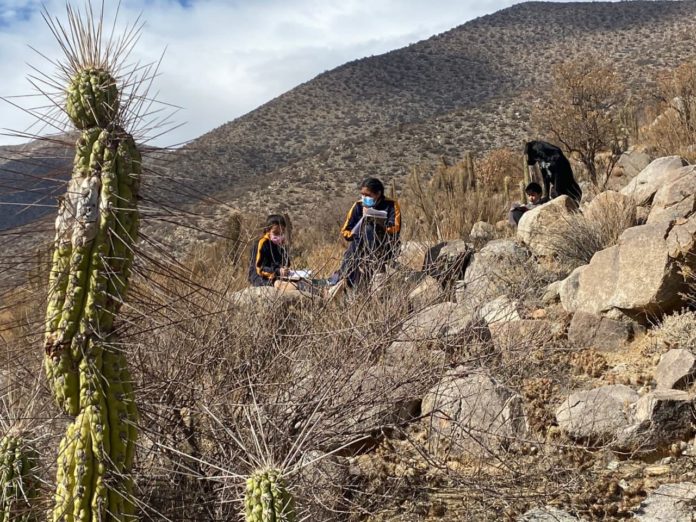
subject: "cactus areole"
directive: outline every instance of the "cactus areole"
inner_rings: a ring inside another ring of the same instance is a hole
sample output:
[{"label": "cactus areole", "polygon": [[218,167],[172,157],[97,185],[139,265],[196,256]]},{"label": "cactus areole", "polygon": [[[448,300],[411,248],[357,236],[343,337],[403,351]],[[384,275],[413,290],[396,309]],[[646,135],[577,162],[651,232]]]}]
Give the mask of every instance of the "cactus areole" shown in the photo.
[{"label": "cactus areole", "polygon": [[65,413],[75,417],[60,445],[57,472],[57,488],[52,520],[56,522],[118,521],[135,520],[130,473],[135,451],[137,415],[131,379],[125,358],[113,334],[114,320],[127,292],[139,222],[136,201],[141,171],[141,158],[134,141],[118,124],[119,94],[113,76],[103,69],[86,67],[75,74],[66,91],[66,112],[81,134],[77,141],[72,176],[58,213],[46,319],[44,366],[55,400]]},{"label": "cactus areole", "polygon": [[267,469],[254,472],[247,480],[244,502],[245,512],[245,522],[293,522],[297,521],[293,498],[287,488],[281,472],[275,469]]}]

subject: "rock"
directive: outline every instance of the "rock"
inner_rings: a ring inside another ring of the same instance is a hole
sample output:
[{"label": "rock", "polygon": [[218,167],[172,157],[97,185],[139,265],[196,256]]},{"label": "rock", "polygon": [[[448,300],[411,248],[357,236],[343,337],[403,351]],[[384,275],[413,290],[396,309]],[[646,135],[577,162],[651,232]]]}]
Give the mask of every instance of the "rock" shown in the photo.
[{"label": "rock", "polygon": [[435,449],[462,456],[466,455],[485,458],[497,454],[507,446],[512,439],[526,436],[527,425],[521,396],[501,385],[489,376],[482,374],[466,374],[464,369],[458,368],[430,390],[423,399],[422,408],[422,415],[431,415],[429,441]]},{"label": "rock", "polygon": [[483,221],[477,221],[472,227],[471,231],[469,235],[469,239],[473,241],[487,241],[495,237],[496,227],[487,222]]},{"label": "rock", "polygon": [[270,286],[264,286],[262,287],[249,287],[239,291],[229,294],[229,301],[231,305],[248,309],[251,308],[266,309],[270,309],[277,305],[284,306],[298,302],[304,299],[311,299],[296,291],[280,291],[274,287]]},{"label": "rock", "polygon": [[426,259],[423,268],[425,272],[447,286],[454,281],[463,279],[474,249],[473,245],[462,240],[456,240],[438,244],[432,247],[426,255]]},{"label": "rock", "polygon": [[618,192],[610,191],[606,191],[597,195],[590,203],[586,205],[583,211],[583,215],[589,220],[599,224],[606,223],[610,223],[612,227],[618,227],[622,230],[632,227],[636,224],[636,206],[634,201],[630,197]]},{"label": "rock", "polygon": [[419,310],[431,305],[436,304],[443,301],[445,296],[442,288],[439,283],[435,278],[426,275],[422,281],[410,292],[407,299],[413,310]]},{"label": "rock", "polygon": [[528,271],[527,263],[530,258],[530,252],[523,246],[511,240],[503,239],[491,241],[478,252],[474,253],[464,276],[463,285],[457,285],[456,296],[457,302],[466,307],[473,310],[494,299],[507,293],[510,289],[510,282],[525,278]]},{"label": "rock", "polygon": [[519,307],[519,303],[510,299],[506,296],[501,296],[484,305],[479,312],[479,317],[489,326],[495,323],[507,322],[512,321],[516,321],[521,319],[518,312]]},{"label": "rock", "polygon": [[638,206],[640,207],[636,207],[636,225],[646,224],[650,213],[650,207],[642,206]]},{"label": "rock", "polygon": [[687,385],[689,380],[693,377],[696,372],[696,357],[689,350],[683,349],[672,349],[661,356],[659,363],[655,369],[654,376],[658,389],[679,389]]},{"label": "rock", "polygon": [[687,290],[683,270],[696,266],[696,215],[686,220],[654,223],[629,228],[620,236],[618,244],[595,253],[589,264],[575,270],[561,285],[560,293],[562,306],[569,312],[581,311],[598,315],[605,315],[614,309],[639,322],[646,321],[648,317],[657,317],[681,307],[684,303],[682,293]]},{"label": "rock", "polygon": [[537,320],[523,319],[521,320],[506,322],[497,322],[489,326],[491,337],[496,350],[504,353],[521,352],[528,352],[533,349],[537,349],[558,338],[563,334],[564,328],[562,324],[547,320]]},{"label": "rock", "polygon": [[580,519],[571,515],[566,512],[550,506],[548,506],[541,508],[535,508],[528,511],[518,518],[518,522],[580,522]]},{"label": "rock", "polygon": [[631,147],[621,155],[616,165],[621,173],[621,178],[624,178],[627,182],[636,176],[650,164],[652,160],[651,156],[645,152],[637,149],[635,147]]},{"label": "rock", "polygon": [[579,308],[578,301],[578,295],[580,287],[580,277],[583,271],[586,270],[589,265],[584,265],[577,268],[565,279],[560,282],[559,287],[559,299],[565,310],[569,312],[573,312]]},{"label": "rock", "polygon": [[551,255],[555,252],[553,244],[560,239],[558,233],[559,223],[563,223],[571,213],[577,210],[577,203],[567,196],[563,195],[554,199],[547,203],[524,213],[518,224],[517,231],[517,238],[531,249],[533,253],[540,256]]},{"label": "rock", "polygon": [[580,311],[575,313],[568,329],[568,340],[580,349],[594,348],[601,352],[617,351],[624,347],[634,339],[635,331],[632,323],[615,320]]},{"label": "rock", "polygon": [[400,266],[416,271],[421,271],[424,267],[427,253],[434,245],[428,242],[412,241],[407,241],[402,244],[399,255],[396,260]]},{"label": "rock", "polygon": [[440,368],[445,364],[446,358],[445,352],[436,349],[426,348],[419,348],[417,344],[413,342],[403,341],[396,341],[389,345],[385,351],[384,356],[384,365],[394,367],[418,367],[422,372],[430,368]]},{"label": "rock", "polygon": [[683,483],[664,484],[648,495],[635,512],[635,518],[640,522],[694,522],[696,518],[696,484],[689,482],[681,482]]},{"label": "rock", "polygon": [[668,221],[688,217],[696,208],[696,166],[689,166],[679,169],[680,176],[676,179],[664,185],[655,193],[647,223],[654,223],[660,221]]},{"label": "rock", "polygon": [[571,438],[601,442],[611,440],[618,431],[631,425],[631,416],[629,406],[638,401],[639,395],[630,388],[624,385],[609,385],[590,390],[572,393],[568,398],[556,411],[556,416],[559,427],[565,431]]},{"label": "rock", "polygon": [[631,425],[620,429],[617,433],[617,440],[613,443],[613,447],[622,451],[630,451],[634,452],[643,451],[651,452],[656,451],[676,441],[687,440],[693,432],[692,420],[695,414],[693,397],[684,391],[672,390],[657,390],[643,396],[637,401],[632,409]]},{"label": "rock", "polygon": [[560,288],[562,284],[562,281],[554,281],[547,286],[545,291],[542,297],[542,304],[547,305],[558,303],[560,300]]},{"label": "rock", "polygon": [[670,156],[657,159],[653,161],[625,186],[621,191],[622,194],[632,197],[638,206],[642,206],[650,203],[658,190],[667,183],[679,178],[684,173],[679,170],[689,164],[686,160],[678,156]]},{"label": "rock", "polygon": [[460,335],[475,335],[485,327],[474,313],[456,303],[444,302],[427,307],[405,321],[400,332],[399,341],[432,341]]}]

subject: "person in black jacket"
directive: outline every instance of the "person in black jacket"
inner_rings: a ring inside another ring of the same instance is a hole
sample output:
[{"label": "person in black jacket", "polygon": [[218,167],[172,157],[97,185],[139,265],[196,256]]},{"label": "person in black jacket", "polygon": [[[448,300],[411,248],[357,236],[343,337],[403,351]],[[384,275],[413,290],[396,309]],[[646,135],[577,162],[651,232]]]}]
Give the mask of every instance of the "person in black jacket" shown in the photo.
[{"label": "person in black jacket", "polygon": [[284,216],[273,214],[267,217],[263,236],[256,241],[252,246],[250,254],[250,262],[248,278],[252,286],[273,286],[275,282],[289,273],[290,261],[286,245],[286,222]]},{"label": "person in black jacket", "polygon": [[[342,237],[350,243],[344,254],[340,268],[330,279],[330,283],[336,283],[343,279],[351,286],[355,286],[362,282],[369,282],[376,271],[383,270],[386,264],[397,252],[401,227],[401,214],[398,201],[384,197],[384,184],[378,178],[366,178],[360,185],[361,199],[353,204],[347,215],[346,220],[341,230]],[[384,213],[384,218],[373,215]]]},{"label": "person in black jacket", "polygon": [[566,195],[573,199],[579,204],[582,196],[582,190],[574,178],[571,166],[569,161],[564,155],[561,149],[549,143],[542,141],[531,141],[526,143],[524,152],[529,166],[539,163],[543,179],[544,187],[546,196],[552,199],[562,195]]}]

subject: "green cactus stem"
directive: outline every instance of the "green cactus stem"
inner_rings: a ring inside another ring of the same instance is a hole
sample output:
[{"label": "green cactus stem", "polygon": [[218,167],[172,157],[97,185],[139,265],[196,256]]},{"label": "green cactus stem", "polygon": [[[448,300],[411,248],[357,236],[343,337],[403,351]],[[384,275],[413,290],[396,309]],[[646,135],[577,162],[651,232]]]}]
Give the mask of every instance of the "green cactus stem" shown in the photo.
[{"label": "green cactus stem", "polygon": [[244,502],[245,510],[245,522],[293,522],[297,521],[293,498],[288,490],[281,472],[276,469],[264,469],[253,473],[247,480]]},{"label": "green cactus stem", "polygon": [[117,349],[113,331],[114,320],[126,296],[133,260],[133,246],[138,234],[137,196],[141,171],[141,157],[132,137],[117,125],[118,92],[112,76],[102,69],[86,68],[76,74],[68,87],[66,111],[74,125],[83,131],[77,142],[72,177],[58,213],[46,319],[44,367],[56,402],[67,414],[76,417],[62,440],[58,457],[57,486],[52,521],[57,522],[86,522],[135,520],[130,473],[135,451],[137,414],[130,375],[124,355]]},{"label": "green cactus stem", "polygon": [[39,482],[36,473],[38,465],[38,453],[27,443],[22,436],[8,434],[0,440],[0,522],[34,522],[38,520],[36,511],[32,509],[32,502],[38,496]]}]

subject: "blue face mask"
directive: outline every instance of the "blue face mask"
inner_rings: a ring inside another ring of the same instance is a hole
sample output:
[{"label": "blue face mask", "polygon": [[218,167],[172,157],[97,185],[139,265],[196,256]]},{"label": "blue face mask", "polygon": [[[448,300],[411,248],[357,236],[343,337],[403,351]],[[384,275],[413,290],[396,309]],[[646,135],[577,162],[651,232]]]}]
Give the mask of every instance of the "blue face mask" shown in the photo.
[{"label": "blue face mask", "polygon": [[368,196],[362,196],[362,202],[364,206],[369,207],[373,207],[376,203],[376,199]]}]

